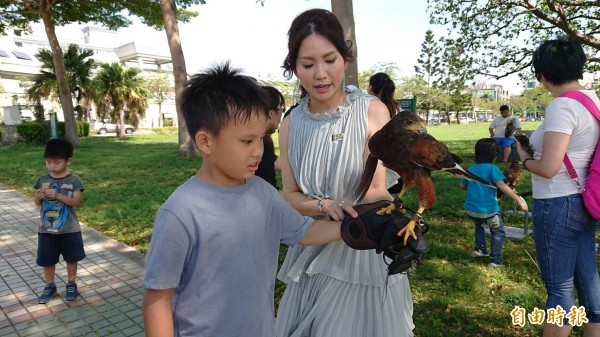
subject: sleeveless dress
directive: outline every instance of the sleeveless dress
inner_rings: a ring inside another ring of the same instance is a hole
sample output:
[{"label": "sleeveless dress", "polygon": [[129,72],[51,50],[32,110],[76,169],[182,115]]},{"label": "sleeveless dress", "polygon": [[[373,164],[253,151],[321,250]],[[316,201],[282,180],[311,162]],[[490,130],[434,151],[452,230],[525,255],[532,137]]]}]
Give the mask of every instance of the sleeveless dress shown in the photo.
[{"label": "sleeveless dress", "polygon": [[[387,277],[387,267],[382,257],[373,250],[360,251],[351,249],[342,241],[325,245],[308,247],[297,245],[289,248],[284,262],[277,277],[287,285],[279,306],[276,322],[276,336],[281,337],[397,337],[413,336],[413,304],[408,278],[403,273]],[[364,166],[363,151],[368,139],[367,120],[369,103],[374,97],[361,92],[354,92],[348,95],[338,110],[333,110],[322,113],[310,113],[308,109],[309,97],[304,98],[291,114],[290,135],[288,153],[293,173],[300,189],[310,198],[332,199],[351,198],[360,181]]]}]

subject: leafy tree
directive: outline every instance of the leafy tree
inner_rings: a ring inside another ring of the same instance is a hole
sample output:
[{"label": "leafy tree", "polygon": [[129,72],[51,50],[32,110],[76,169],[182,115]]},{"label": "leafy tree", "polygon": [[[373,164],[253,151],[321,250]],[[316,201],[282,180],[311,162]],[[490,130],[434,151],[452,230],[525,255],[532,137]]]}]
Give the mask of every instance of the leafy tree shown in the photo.
[{"label": "leafy tree", "polygon": [[125,109],[129,112],[135,126],[139,116],[143,116],[148,106],[148,99],[149,93],[145,85],[144,80],[139,74],[141,70],[134,68],[124,68],[118,63],[102,64],[99,72],[94,79],[94,85],[97,91],[101,96],[96,103],[99,115],[107,114],[120,125],[118,137],[125,138]]},{"label": "leafy tree", "polygon": [[419,65],[415,67],[415,72],[420,75],[426,82],[426,91],[421,103],[422,108],[426,111],[426,120],[429,120],[429,113],[433,106],[435,97],[431,96],[430,93],[433,80],[435,76],[439,76],[438,70],[440,67],[440,56],[441,50],[434,38],[432,30],[427,30],[424,41],[421,45],[421,52],[417,62]]},{"label": "leafy tree", "polygon": [[[189,157],[195,154],[193,141],[190,140],[185,122],[180,106],[179,97],[184,88],[187,81],[187,72],[178,26],[178,19],[182,20],[181,13],[188,14],[188,19],[196,14],[192,12],[186,12],[182,9],[193,4],[205,4],[205,0],[160,0],[160,5],[162,17],[162,24],[156,23],[153,26],[157,28],[163,26],[166,33],[172,60],[176,99],[176,107],[178,122],[178,156],[183,157]],[[178,3],[182,8],[178,9]]]},{"label": "leafy tree", "polygon": [[154,97],[154,102],[158,105],[159,119],[159,127],[164,127],[164,117],[162,113],[162,104],[164,101],[165,94],[169,91],[170,87],[170,83],[167,74],[161,71],[156,74],[152,74],[146,79],[146,83],[149,91],[152,97]]},{"label": "leafy tree", "polygon": [[[145,24],[156,26],[162,19],[160,5],[157,0],[24,0],[0,0],[0,33],[4,32],[8,27],[13,27],[27,30],[30,22],[43,22],[53,56],[54,72],[58,82],[60,101],[65,119],[65,138],[74,144],[79,143],[75,121],[72,100],[70,95],[62,52],[55,31],[55,26],[61,26],[71,23],[98,23],[110,29],[115,29],[130,25],[131,21],[127,18],[128,14],[139,16]],[[185,21],[193,17],[194,12],[182,11],[177,14],[179,19]],[[198,2],[191,0],[186,1],[181,0],[185,3],[193,3]]]},{"label": "leafy tree", "polygon": [[[92,71],[96,68],[96,63],[91,57],[94,51],[87,49],[80,49],[76,44],[70,44],[64,53],[64,62],[66,79],[71,97],[75,97],[76,105],[74,109],[77,113],[78,120],[82,120],[85,114],[85,110],[81,105],[82,100],[91,85]],[[52,52],[47,49],[39,49],[35,56],[42,62],[41,73],[36,76],[33,84],[27,92],[28,97],[35,102],[39,102],[43,98],[55,98],[59,96],[59,83],[55,73]]]},{"label": "leafy tree", "polygon": [[531,53],[543,40],[561,34],[573,37],[584,45],[590,66],[590,71],[597,69],[600,62],[600,39],[596,36],[600,25],[600,3],[596,1],[577,1],[565,0],[543,1],[519,0],[488,0],[482,1],[460,0],[428,0],[428,10],[431,15],[431,22],[445,26],[451,36],[459,36],[464,40],[465,52],[476,59],[476,73],[499,78],[530,69],[531,61]]}]

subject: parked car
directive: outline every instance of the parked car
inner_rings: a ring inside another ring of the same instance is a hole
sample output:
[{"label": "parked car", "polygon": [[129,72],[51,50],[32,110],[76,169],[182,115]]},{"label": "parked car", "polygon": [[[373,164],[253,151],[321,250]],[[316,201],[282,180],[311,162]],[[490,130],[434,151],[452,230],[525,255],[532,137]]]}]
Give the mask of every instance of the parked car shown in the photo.
[{"label": "parked car", "polygon": [[[110,132],[112,133],[116,133],[119,126],[118,124],[114,123],[109,123],[101,121],[94,121],[92,125],[92,130],[96,131],[99,134],[105,134]],[[130,134],[134,132],[135,128],[131,125],[129,124],[125,124],[125,132],[126,134]]]}]

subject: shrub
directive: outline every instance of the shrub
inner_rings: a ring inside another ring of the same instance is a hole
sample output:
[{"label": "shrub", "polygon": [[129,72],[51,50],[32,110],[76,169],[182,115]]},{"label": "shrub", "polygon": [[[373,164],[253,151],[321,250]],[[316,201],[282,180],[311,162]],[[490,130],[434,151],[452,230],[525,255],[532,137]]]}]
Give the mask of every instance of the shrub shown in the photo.
[{"label": "shrub", "polygon": [[3,132],[1,128],[0,129],[0,144],[3,140]]},{"label": "shrub", "polygon": [[[43,145],[51,138],[51,134],[50,121],[24,121],[16,126],[18,135],[19,133],[20,140],[28,144]],[[58,137],[65,134],[64,122],[58,122]]]},{"label": "shrub", "polygon": [[81,121],[77,121],[77,133],[78,137],[88,137],[89,135],[90,130],[90,126],[89,122]]}]

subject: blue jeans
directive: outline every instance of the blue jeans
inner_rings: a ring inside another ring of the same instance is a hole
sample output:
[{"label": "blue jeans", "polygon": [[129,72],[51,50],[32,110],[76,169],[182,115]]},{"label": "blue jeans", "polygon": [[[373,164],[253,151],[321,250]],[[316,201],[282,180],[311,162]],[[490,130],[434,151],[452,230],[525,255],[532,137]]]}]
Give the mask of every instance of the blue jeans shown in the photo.
[{"label": "blue jeans", "polygon": [[[500,264],[502,263],[502,247],[506,236],[501,215],[497,214],[499,221],[499,226],[496,228],[490,228],[491,239],[490,242],[490,256],[493,263]],[[474,221],[475,227],[475,249],[480,249],[486,252],[486,239],[485,226],[489,218],[477,218],[469,216]]]},{"label": "blue jeans", "polygon": [[[585,308],[586,315],[590,323],[600,323],[600,277],[598,273],[595,246],[595,237],[598,224],[588,213],[579,194],[573,194],[568,196],[545,199],[534,199],[533,206],[533,232],[537,255],[542,277],[548,296],[545,309],[554,309],[559,305],[568,313],[575,304],[574,288],[577,290],[579,305]],[[568,324],[566,317],[564,324]]]}]

